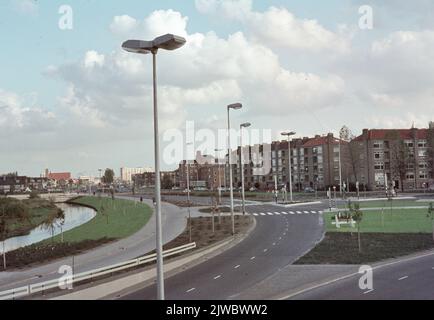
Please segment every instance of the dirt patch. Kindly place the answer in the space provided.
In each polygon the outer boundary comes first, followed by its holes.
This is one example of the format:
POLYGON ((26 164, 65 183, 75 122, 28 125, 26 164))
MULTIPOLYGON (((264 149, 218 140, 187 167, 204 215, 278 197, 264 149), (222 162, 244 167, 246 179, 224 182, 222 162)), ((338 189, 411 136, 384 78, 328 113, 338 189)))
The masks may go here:
MULTIPOLYGON (((102 245, 113 241, 114 240, 105 238, 98 240, 88 240, 77 243, 64 243, 42 244, 37 244, 22 248, 6 253, 7 261, 7 271, 11 271, 11 269, 20 269, 33 266, 34 265, 49 262, 57 259, 80 254, 84 252, 102 245)), ((3 268, 3 263, 0 266, 0 272, 5 271, 3 268)))
POLYGON ((353 264, 357 265, 362 264, 378 262, 384 260, 407 255, 434 248, 434 242, 431 234, 404 234, 400 233, 396 234, 392 233, 364 233, 361 235, 362 253, 358 253, 358 248, 357 233, 341 233, 331 232, 326 234, 325 239, 311 251, 295 263, 299 265, 314 264, 353 264))

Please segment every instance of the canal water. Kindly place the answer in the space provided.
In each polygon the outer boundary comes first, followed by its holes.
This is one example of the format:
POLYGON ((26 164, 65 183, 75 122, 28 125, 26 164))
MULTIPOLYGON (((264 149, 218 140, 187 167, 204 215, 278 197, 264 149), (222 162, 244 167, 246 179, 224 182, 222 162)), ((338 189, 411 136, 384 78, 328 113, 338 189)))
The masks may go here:
MULTIPOLYGON (((96 216, 96 211, 90 208, 61 203, 57 206, 64 210, 65 216, 64 224, 60 227, 57 222, 54 231, 54 235, 57 235, 63 232, 73 229, 90 221, 96 216)), ((5 251, 8 252, 48 239, 52 237, 52 230, 43 228, 41 225, 31 231, 28 235, 10 238, 5 241, 5 251)), ((3 245, 0 241, 0 253, 3 253, 3 245)))

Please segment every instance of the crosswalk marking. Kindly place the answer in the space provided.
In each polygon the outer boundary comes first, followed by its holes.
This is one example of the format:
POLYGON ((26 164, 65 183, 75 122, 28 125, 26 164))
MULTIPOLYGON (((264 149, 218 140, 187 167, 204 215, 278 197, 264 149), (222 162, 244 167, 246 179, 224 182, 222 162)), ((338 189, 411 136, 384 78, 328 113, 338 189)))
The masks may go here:
POLYGON ((288 212, 272 212, 262 213, 264 212, 258 213, 246 213, 246 215, 252 215, 256 217, 259 216, 275 216, 288 215, 292 215, 299 214, 297 215, 310 214, 318 214, 322 215, 323 213, 323 211, 299 211, 293 212, 295 211, 290 211, 288 212))

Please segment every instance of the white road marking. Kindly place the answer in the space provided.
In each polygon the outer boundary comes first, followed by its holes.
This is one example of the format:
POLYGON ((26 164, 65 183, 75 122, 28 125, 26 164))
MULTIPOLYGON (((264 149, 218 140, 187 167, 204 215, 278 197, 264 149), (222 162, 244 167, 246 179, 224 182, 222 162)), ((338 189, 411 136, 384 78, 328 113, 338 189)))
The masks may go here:
POLYGON ((312 214, 316 214, 318 212, 314 211, 311 211, 312 214))
POLYGON ((277 244, 275 243, 271 244, 274 246, 277 244))
POLYGON ((256 213, 252 214, 255 216, 260 216, 256 213))
POLYGON ((268 250, 269 249, 264 249, 263 252, 267 252, 268 250))
POLYGON ((368 294, 374 291, 373 289, 371 290, 369 290, 365 292, 362 293, 364 294, 368 294))
POLYGON ((275 215, 281 215, 281 213, 277 212, 275 212, 275 215))
POLYGON ((192 288, 188 290, 187 289, 186 293, 189 293, 195 290, 196 290, 196 288, 192 288))
POLYGON ((266 213, 270 216, 273 216, 273 213, 270 212, 266 213))
POLYGON ((255 256, 250 259, 251 260, 255 260, 256 257, 255 256))
POLYGON ((238 265, 233 268, 236 269, 237 269, 241 267, 242 266, 238 265))
POLYGON ((261 216, 266 216, 266 214, 264 213, 260 213, 261 216))
POLYGON ((290 214, 292 215, 296 214, 295 213, 291 211, 290 214))
POLYGON ((301 211, 297 211, 297 214, 302 214, 302 212, 301 211))
POLYGON ((311 212, 307 211, 304 211, 305 214, 309 214, 311 212))
POLYGON ((214 280, 216 280, 222 277, 220 276, 222 275, 217 275, 219 276, 214 277, 214 280))
POLYGON ((279 240, 282 240, 282 237, 280 237, 279 240))
POLYGON ((400 281, 404 280, 408 278, 408 276, 405 276, 398 279, 398 281, 400 281))
POLYGON ((288 212, 282 212, 283 215, 288 215, 288 212))

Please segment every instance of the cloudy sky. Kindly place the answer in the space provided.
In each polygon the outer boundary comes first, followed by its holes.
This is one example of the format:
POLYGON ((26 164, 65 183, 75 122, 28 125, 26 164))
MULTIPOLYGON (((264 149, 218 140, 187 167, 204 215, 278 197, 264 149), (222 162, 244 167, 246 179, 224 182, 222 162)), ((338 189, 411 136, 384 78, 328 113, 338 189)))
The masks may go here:
MULTIPOLYGON (((370 0, 299 0, 238 0, 155 1, 127 0, 123 1, 73 0, 69 5, 72 10, 72 29, 59 28, 59 21, 69 23, 68 11, 59 10, 68 0, 2 0, 0 4, 0 37, 3 43, 0 52, 0 173, 15 171, 28 175, 39 175, 46 168, 56 171, 71 171, 74 175, 97 174, 99 168, 113 167, 117 173, 121 166, 153 166, 151 57, 123 53, 119 45, 128 38, 151 39, 164 33, 173 33, 187 38, 186 46, 175 52, 160 52, 158 58, 161 138, 176 128, 182 137, 188 121, 194 121, 195 130, 209 129, 216 133, 226 127, 225 105, 238 101, 243 103, 245 110, 232 113, 234 127, 245 121, 252 122, 252 128, 270 130, 277 137, 279 132, 289 129, 303 136, 336 132, 346 123, 356 135, 364 128, 407 128, 414 124, 421 128, 434 118, 434 2, 430 0, 370 0), (373 10, 373 29, 360 28, 359 7, 369 5, 373 10)), ((173 169, 174 165, 165 160, 162 168, 173 169)), ((167 148, 168 142, 162 141, 162 149, 167 148)), ((218 147, 223 147, 224 139, 220 139, 218 147)))

